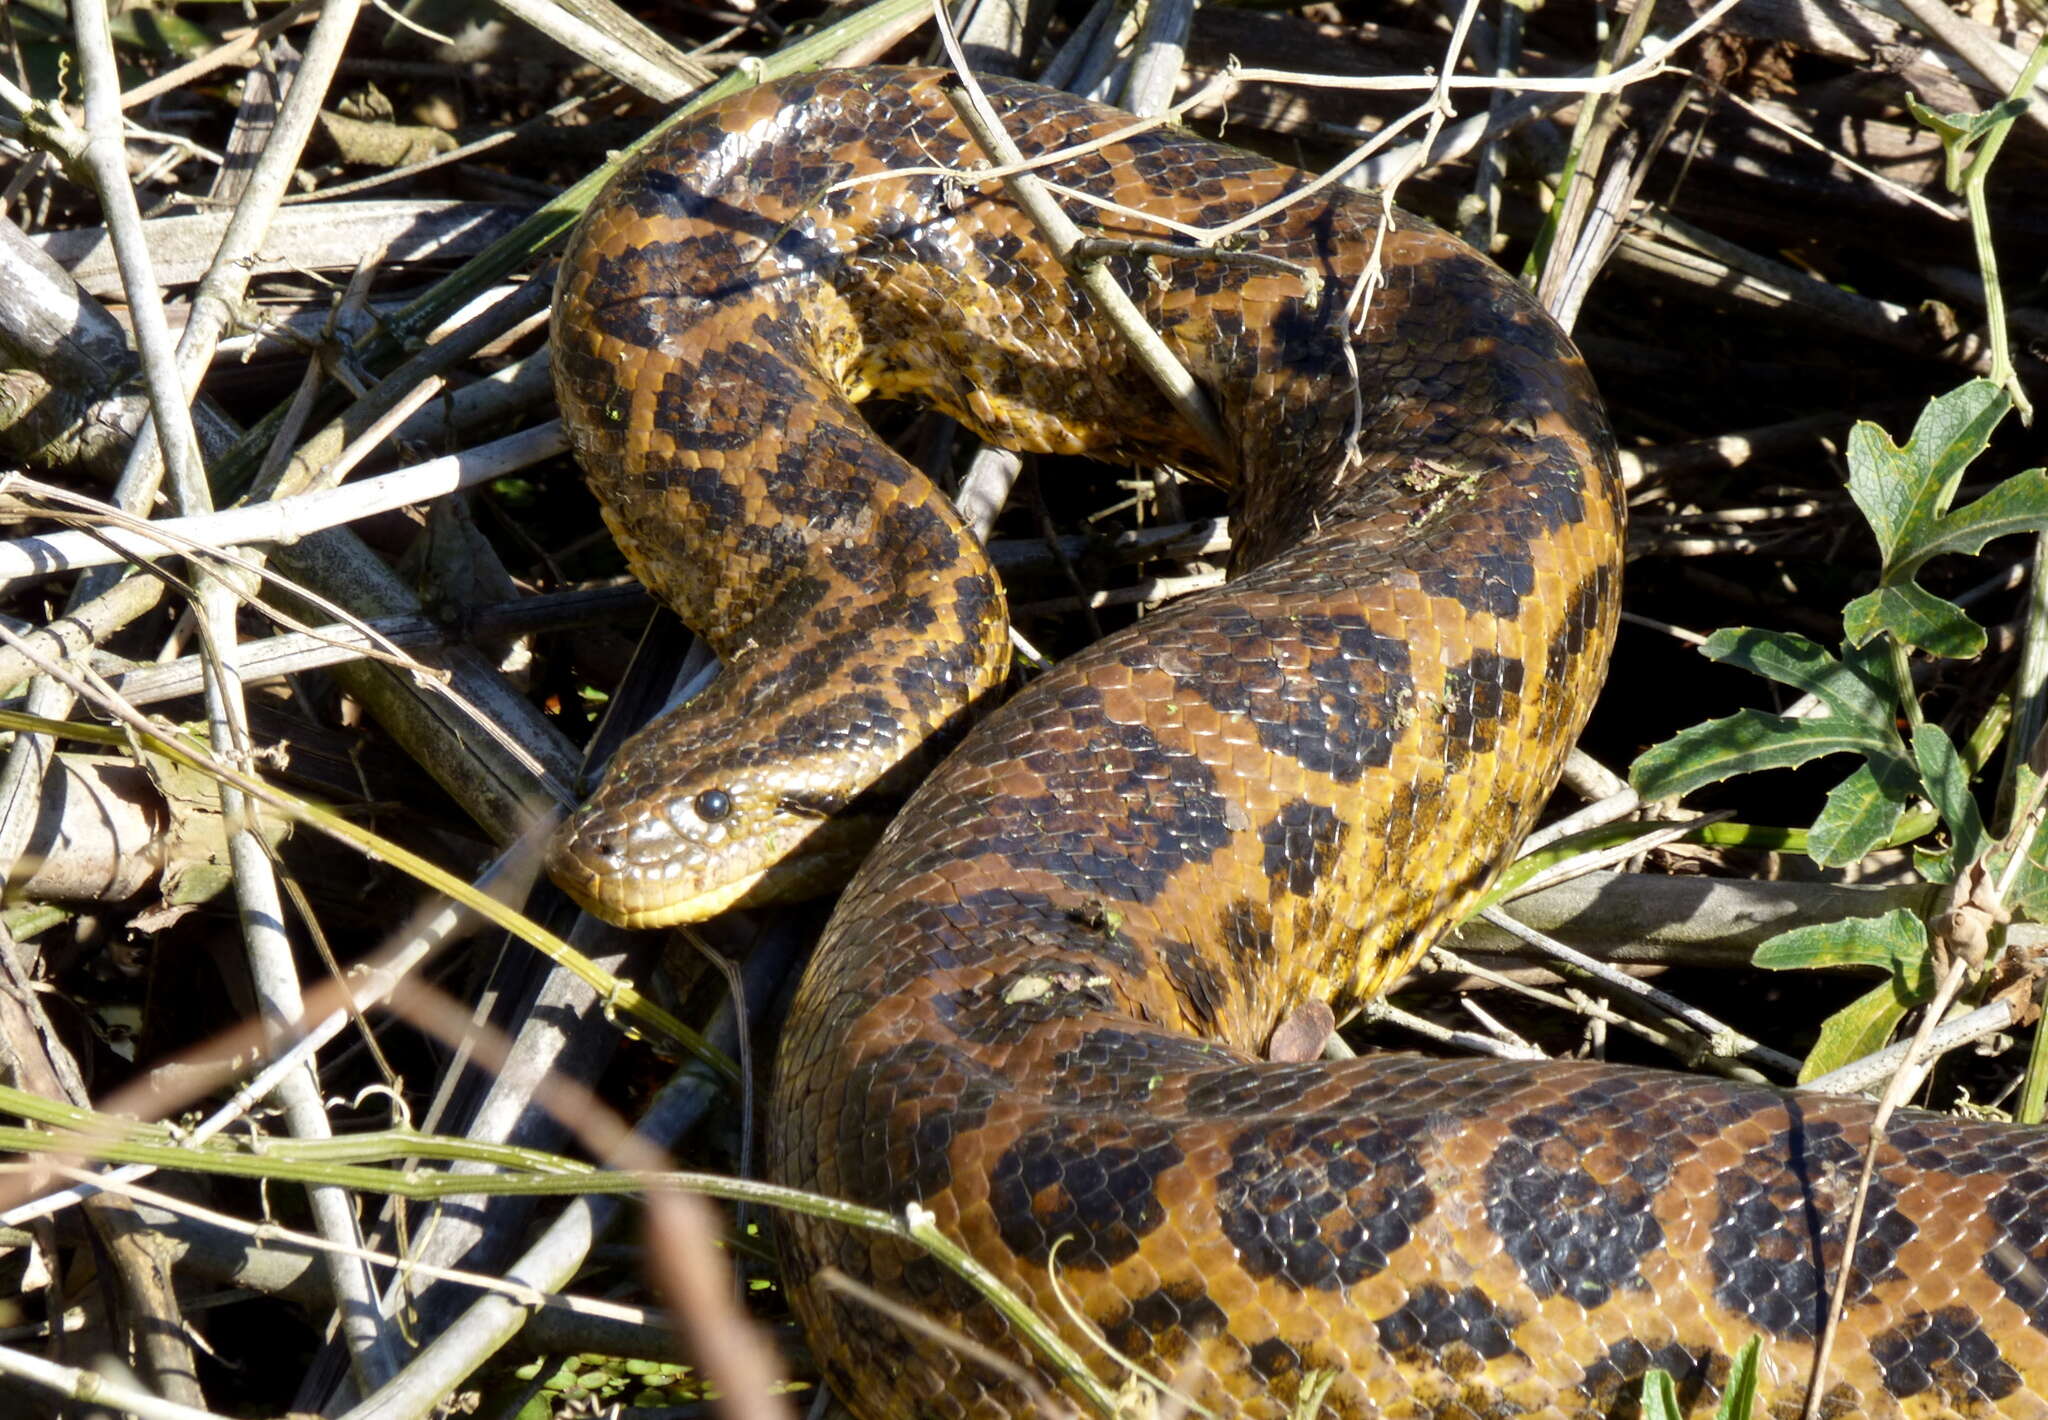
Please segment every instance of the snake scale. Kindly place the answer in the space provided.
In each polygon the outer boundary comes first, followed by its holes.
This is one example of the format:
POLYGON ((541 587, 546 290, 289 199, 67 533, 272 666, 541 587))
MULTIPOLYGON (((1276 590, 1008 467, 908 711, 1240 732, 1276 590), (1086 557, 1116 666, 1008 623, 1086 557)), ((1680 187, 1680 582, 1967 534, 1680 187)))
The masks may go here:
MULTIPOLYGON (((1323 1384, 1323 1415, 1501 1417, 1631 1413, 1645 1371, 1668 1369, 1689 1412, 1706 1413, 1747 1337, 1764 1341, 1763 1414, 1798 1412, 1871 1116, 1867 1104, 1590 1063, 1369 1058, 1304 1064, 1266 1058, 1275 1029, 1305 1001, 1360 1002, 1407 968, 1482 891, 1544 801, 1603 674, 1616 616, 1622 513, 1610 433, 1577 354, 1521 288, 1464 246, 1366 195, 1319 189, 1250 223, 1249 244, 1319 276, 1210 256, 1113 254, 1108 265, 1215 403, 1241 480, 1185 431, 997 183, 939 174, 977 162, 939 73, 878 68, 778 82, 710 107, 631 161, 588 215, 561 272, 553 330, 558 391, 579 452, 634 568, 718 649, 727 669, 710 691, 636 739, 558 842, 550 868, 581 901, 617 921, 655 926, 803 890, 858 857, 841 824, 915 739, 957 731, 1006 670, 1003 596, 979 546, 941 497, 854 414, 865 393, 924 400, 999 445, 1177 467, 1233 486, 1233 580, 1148 617, 1041 676, 975 725, 908 803, 843 895, 785 1027, 770 1156, 779 1180, 896 1211, 917 1203, 1114 1379, 1113 1347, 1218 1415, 1285 1416, 1323 1384), (1347 312, 1376 248, 1381 283, 1347 312)), ((1905 1113, 1883 1140, 1822 1415, 2048 1416, 2048 1133, 1905 1113)), ((892 1241, 792 1216, 781 1229, 786 1285, 825 1376, 859 1416, 1017 1416, 1031 1407, 1017 1383, 819 1282, 828 1265, 1031 1368, 1010 1327, 935 1262, 892 1241)), ((1178 240, 1139 211, 1202 226, 1234 221, 1306 186, 1301 173, 1025 83, 990 82, 990 99, 1027 155, 1074 148, 1047 170, 1074 219, 1105 236, 1178 240)))

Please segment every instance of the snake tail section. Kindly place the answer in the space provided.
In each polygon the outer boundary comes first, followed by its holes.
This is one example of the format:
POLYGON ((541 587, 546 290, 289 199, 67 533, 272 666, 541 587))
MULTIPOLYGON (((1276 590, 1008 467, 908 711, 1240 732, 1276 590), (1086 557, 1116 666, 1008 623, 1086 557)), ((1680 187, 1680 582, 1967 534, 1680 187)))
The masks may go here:
MULTIPOLYGON (((655 848, 744 765, 801 780, 874 724, 955 719, 1000 670, 1000 602, 970 538, 852 416, 865 392, 925 400, 1005 445, 1174 464, 1233 487, 1233 579, 1083 651, 977 722, 898 816, 843 895, 785 1026, 770 1133, 777 1179, 893 1211, 918 1203, 1115 1383, 1127 1356, 1221 1416, 1283 1417, 1327 1379, 1321 1414, 1348 1418, 1628 1415, 1647 1369, 1672 1371, 1689 1414, 1707 1415, 1744 1340, 1764 1339, 1763 1414, 1797 1414, 1832 1279, 1850 1267, 1849 1304, 1821 1405, 1824 1416, 2048 1416, 2048 1135, 1906 1113, 1889 1125, 1859 1241, 1843 1233, 1872 1114, 1866 1104, 1589 1063, 1434 1061, 1406 1055, 1307 1065, 1264 1059, 1274 1029, 1312 999, 1345 1007, 1384 989, 1483 892, 1547 795, 1602 679, 1616 619, 1623 516, 1611 434, 1577 353, 1521 288, 1474 252, 1366 194, 1317 192, 1259 219, 1247 242, 1318 277, 1203 256, 1111 256, 1110 269, 1209 394, 1234 445, 1235 468, 1212 468, 999 187, 915 172, 977 159, 935 72, 860 69, 775 83, 707 110, 619 178, 567 259, 554 335, 565 410, 613 525, 644 576, 717 644, 740 686, 656 733, 614 810, 655 848)), ((890 1241, 793 1215, 780 1230, 788 1289, 825 1377, 862 1420, 1028 1414, 1030 1397, 927 1332, 909 1330, 819 1281, 832 1266, 1027 1367, 1039 1365, 1003 1320, 934 1260, 890 1241)), ((988 93, 1025 154, 1065 153, 1047 171, 1074 220, 1106 237, 1165 235, 1133 211, 1214 226, 1303 189, 1303 174, 1058 94, 993 80, 988 93)), ((758 862, 737 806, 708 854, 758 862)), ((856 794, 865 766, 816 803, 856 794)))

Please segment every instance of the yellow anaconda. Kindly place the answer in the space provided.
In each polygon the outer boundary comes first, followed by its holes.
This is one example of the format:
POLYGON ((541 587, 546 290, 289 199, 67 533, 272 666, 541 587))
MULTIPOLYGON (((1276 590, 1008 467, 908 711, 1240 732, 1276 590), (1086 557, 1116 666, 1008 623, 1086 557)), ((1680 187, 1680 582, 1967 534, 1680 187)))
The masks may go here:
MULTIPOLYGON (((1039 678, 974 728, 907 805, 844 895, 786 1025, 771 1124, 776 1178, 891 1210, 917 1203, 1115 1377, 1106 1342, 1219 1415, 1284 1416, 1320 1383, 1327 1416, 1582 1416, 1629 1411, 1642 1373, 1667 1368, 1691 1412, 1706 1412, 1745 1338, 1764 1338, 1766 1412, 1793 1415, 1802 1396, 1870 1116, 1867 1105, 1593 1064, 1372 1059, 1299 1065, 1263 1059, 1274 1026, 1309 999, 1353 1004, 1405 969, 1482 890, 1544 799, 1602 677, 1615 619, 1622 516, 1609 432, 1579 359, 1530 297, 1477 254, 1366 195, 1319 191, 1257 220, 1250 242, 1323 278, 1204 257, 1111 256, 1110 267, 1216 404, 1237 466, 1215 468, 998 186, 936 175, 977 158, 936 72, 867 69, 785 81, 716 105, 629 165, 587 218, 562 271, 554 324, 557 383, 578 449, 636 568, 727 661, 714 690, 636 741, 555 851, 557 879, 615 920, 680 921, 790 886, 776 863, 837 855, 828 824, 918 738, 957 719, 1004 671, 1002 598, 980 548, 925 480, 870 433, 850 404, 869 391, 927 400, 1002 445, 1176 465, 1234 486, 1234 581, 1147 618, 1039 678), (1346 312, 1375 256, 1382 281, 1346 312)), ((1883 1142, 1823 1415, 2048 1416, 2048 1135, 1906 1114, 1883 1142)), ((791 1217, 782 1229, 787 1285, 826 1377, 861 1417, 1023 1415, 1016 1385, 816 1281, 829 1264, 1030 1367, 1010 1327, 932 1260, 877 1238, 791 1217)), ((1063 94, 1003 81, 989 94, 1027 155, 1074 148, 1047 171, 1075 219, 1105 235, 1176 239, 1137 211, 1203 226, 1232 221, 1304 187, 1304 175, 1230 148, 1153 130, 1063 94)))

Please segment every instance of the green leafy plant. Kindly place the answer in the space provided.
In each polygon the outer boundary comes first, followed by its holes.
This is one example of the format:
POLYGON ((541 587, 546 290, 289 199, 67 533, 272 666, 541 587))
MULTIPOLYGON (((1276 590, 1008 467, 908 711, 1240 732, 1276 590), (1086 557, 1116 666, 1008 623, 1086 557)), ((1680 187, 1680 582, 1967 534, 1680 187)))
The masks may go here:
MULTIPOLYGON (((1630 773, 1643 800, 1672 798, 1741 774, 1850 754, 1860 761, 1828 793, 1818 816, 1804 834, 1780 830, 1778 846, 1796 847, 1824 866, 1847 866, 1882 848, 1913 845, 1915 865, 1931 884, 1956 884, 1945 910, 1931 888, 1927 909, 1794 928, 1762 944, 1755 963, 1770 969, 1863 967, 1884 971, 1886 982, 1827 1021, 1802 1073, 1808 1079, 1882 1046, 1912 1005, 1934 993, 1934 947, 1927 919, 1966 900, 1983 913, 2048 917, 2048 866, 2032 857, 2041 779, 2029 764, 2048 686, 2048 674, 2026 675, 1961 748, 1941 726, 1926 719, 1913 677, 1915 659, 1974 659, 1987 645, 1986 631, 1962 607, 1923 586, 1921 578, 1936 557, 1975 557, 1995 538, 2032 532, 2037 537, 2036 582, 2048 547, 2048 470, 2031 468, 1996 483, 1958 508, 1954 505, 1966 475, 2015 409, 2025 421, 2031 413, 2007 359, 2003 310, 1981 193, 1986 171, 2023 103, 2009 100, 1982 114, 1914 114, 1942 139, 1950 186, 1967 199, 1986 288, 1994 352, 1991 373, 1928 402, 1903 444, 1873 423, 1859 422, 1847 440, 1848 490, 1880 552, 1876 587, 1843 608, 1839 652, 1802 635, 1744 627, 1717 632, 1703 645, 1708 657, 1766 678, 1806 696, 1807 704, 1784 716, 1751 709, 1691 727, 1643 754, 1630 773), (1997 838, 1981 810, 1978 781, 2002 732, 2014 738, 2001 800, 2006 806, 1997 838)), ((2033 665, 2048 668, 2048 598, 2037 593, 2027 632, 2033 665)), ((2029 86, 2045 55, 2038 49, 2020 81, 2029 86)))
MULTIPOLYGON (((1750 1420, 1756 1396, 1760 1354, 1759 1338, 1752 1337, 1739 1352, 1731 1369, 1727 1387, 1715 1412, 1715 1420, 1750 1420)), ((1643 1420, 1684 1420, 1685 1412, 1679 1403, 1672 1377, 1662 1370, 1654 1370, 1645 1375, 1642 1385, 1641 1410, 1643 1420)))

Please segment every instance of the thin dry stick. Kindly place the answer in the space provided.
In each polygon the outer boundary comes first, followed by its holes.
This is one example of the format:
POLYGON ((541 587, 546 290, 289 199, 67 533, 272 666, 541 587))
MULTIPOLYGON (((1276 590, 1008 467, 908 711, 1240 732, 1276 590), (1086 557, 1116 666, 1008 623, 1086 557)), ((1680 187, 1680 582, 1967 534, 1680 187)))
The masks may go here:
POLYGON ((105 1406, 147 1420, 227 1420, 212 1412, 161 1399, 137 1387, 91 1371, 59 1365, 8 1347, 0 1347, 0 1376, 11 1376, 88 1405, 105 1406))
MULTIPOLYGON (((152 260, 143 239, 139 207, 126 175, 114 50, 106 10, 101 0, 83 0, 72 9, 84 86, 89 137, 85 156, 99 190, 111 240, 115 243, 151 398, 155 443, 183 503, 198 512, 211 506, 182 378, 172 350, 152 260)), ((221 805, 229 826, 229 850, 253 975, 267 1003, 286 1020, 295 1014, 297 991, 288 942, 281 937, 282 910, 266 852, 239 796, 222 787, 221 805)), ((365 1266, 333 1255, 326 1266, 341 1305, 352 1358, 365 1382, 379 1380, 396 1365, 395 1339, 384 1332, 371 1305, 375 1289, 365 1266)), ((207 678, 206 709, 218 753, 232 755, 249 751, 246 714, 233 676, 217 669, 207 678)), ((284 1081, 281 1093, 293 1131, 303 1137, 323 1137, 331 1133, 316 1080, 310 1071, 284 1081)), ((351 1202, 339 1188, 308 1191, 321 1231, 337 1243, 357 1243, 351 1202)), ((197 604, 203 638, 232 637, 232 590, 202 573, 204 593, 197 604)), ((151 441, 144 435, 130 455, 129 473, 149 466, 151 441)), ((186 328, 187 343, 204 331, 204 307, 199 307, 186 328)))
POLYGON ((193 59, 149 80, 122 94, 120 102, 123 110, 137 107, 161 95, 175 91, 237 59, 250 50, 268 42, 285 31, 318 15, 322 0, 299 0, 295 4, 253 28, 225 41, 193 59))
POLYGON ((1900 1041, 1804 1083, 1798 1088, 1819 1093, 1848 1094, 1862 1093, 1895 1077, 1910 1060, 1920 1066, 1937 1056, 2014 1027, 2018 1011, 2010 1000, 2001 998, 1966 1014, 1941 1023, 1922 1040, 1900 1041))
POLYGON ((1839 1267, 1831 1293, 1827 1317, 1815 1351, 1802 1420, 1819 1420, 1828 1364, 1846 1306, 1848 1289, 1856 1272, 1855 1257, 1879 1149, 1888 1120, 1912 1090, 1916 1077, 1910 1065, 1918 1060, 1970 968, 1969 962, 1960 957, 1953 960, 1923 1015, 1914 1036, 1873 1113, 1861 1169, 1843 1236, 1844 1241, 1839 1267))
POLYGON ((225 549, 246 544, 296 541, 319 531, 466 488, 558 455, 568 447, 558 422, 553 422, 471 449, 341 487, 187 517, 146 520, 111 505, 17 476, 0 479, 0 490, 30 488, 38 497, 79 507, 105 518, 125 521, 99 539, 75 530, 0 543, 0 582, 106 566, 129 557, 211 551, 225 562, 257 571, 255 561, 240 563, 225 549))
POLYGON ((1033 1408, 1047 1417, 1068 1417, 1073 1413, 1070 1407, 1058 1403, 1037 1376, 961 1333, 938 1324, 933 1319, 861 1283, 829 1264, 818 1272, 818 1283, 853 1299, 887 1317, 907 1331, 926 1336, 1025 1392, 1033 1408))
MULTIPOLYGON (((251 1053, 274 1052, 268 1064, 234 1091, 227 1101, 181 1137, 190 1145, 203 1144, 246 1116, 274 1092, 280 1080, 297 1071, 365 1011, 387 999, 413 970, 476 926, 479 919, 459 904, 443 899, 424 905, 387 947, 353 968, 347 981, 331 981, 317 988, 312 998, 326 1013, 297 1032, 289 1044, 279 1038, 221 1041, 222 1056, 239 1068, 251 1053), (328 1010, 323 1003, 338 998, 342 1005, 328 1010)), ((524 900, 538 873, 542 850, 553 826, 543 822, 503 853, 474 880, 477 888, 507 902, 524 900)), ((82 1184, 0 1211, 0 1227, 20 1226, 89 1197, 94 1186, 82 1184)), ((130 1101, 117 1096, 106 1107, 139 1115, 171 1113, 185 1101, 164 1099, 152 1081, 149 1098, 130 1101)), ((146 1165, 127 1165, 101 1177, 100 1182, 123 1182, 143 1178, 155 1170, 146 1165)))
MULTIPOLYGON (((192 435, 185 397, 209 365, 217 342, 236 314, 251 271, 247 259, 260 244, 308 136, 358 11, 355 0, 327 0, 296 79, 193 302, 193 313, 178 344, 177 370, 149 373, 158 438, 138 437, 122 481, 131 496, 155 485, 156 459, 162 459, 185 512, 211 512, 211 496, 192 435)), ((223 783, 220 802, 230 828, 228 847, 251 969, 272 1025, 295 1019, 304 1010, 270 860, 241 793, 223 783)), ((338 1254, 326 1263, 343 1311, 343 1329, 360 1382, 374 1386, 397 1368, 397 1339, 382 1326, 368 1269, 338 1254)), ((253 749, 240 687, 229 664, 217 659, 209 665, 206 689, 208 719, 218 755, 243 762, 253 749)), ((234 589, 202 569, 198 611, 202 645, 216 658, 231 652, 234 633, 234 589)), ((279 1089, 292 1131, 302 1138, 331 1134, 316 1079, 310 1070, 284 1078, 279 1089)), ((98 3, 76 5, 82 67, 106 66, 106 85, 114 86, 111 41, 98 3)), ((153 359, 145 328, 162 324, 160 298, 153 274, 142 280, 126 261, 122 268, 147 372, 153 359)), ((309 1194, 323 1234, 340 1244, 358 1244, 353 1207, 342 1191, 324 1187, 309 1194)), ((127 203, 107 202, 110 237, 132 220, 139 239, 140 223, 124 176, 121 187, 127 203)))
MULTIPOLYGON (((1047 242, 1130 345, 1147 374, 1206 445, 1222 470, 1235 470, 1236 460, 1228 439, 1200 387, 1144 319, 1142 313, 1104 265, 1075 263, 1070 255, 1081 234, 1034 177, 1017 172, 1003 181, 1014 201, 1038 227, 1047 242)), ((961 119, 992 161, 1014 167, 1022 163, 1021 154, 1005 133, 967 65, 942 4, 934 4, 934 17, 957 76, 956 107, 961 119)))
POLYGON ((1938 943, 1953 954, 1943 978, 1924 1012, 1909 1049, 1904 1053, 1873 1115, 1856 1191, 1844 1232, 1843 1254, 1824 1327, 1816 1348, 1803 1420, 1818 1420, 1830 1354, 1845 1310, 1864 1213, 1887 1120, 1917 1086, 1920 1076, 1914 1072, 1966 976, 1980 963, 1992 921, 2004 921, 2003 904, 2039 827, 2044 798, 2048 798, 2048 779, 2038 780, 2028 801, 2018 809, 2005 836, 1976 863, 1956 874, 1938 943), (1958 924, 1972 922, 1982 929, 1973 952, 1958 924), (2004 854, 2005 867, 1997 879, 1987 881, 1988 864, 2004 854))
POLYGON ((1480 914, 1485 921, 1557 960, 1563 961, 1623 993, 1637 997, 1698 1030, 1705 1037, 1710 1056, 1717 1059, 1740 1056, 1765 1066, 1796 1076, 1800 1062, 1758 1042, 1707 1013, 1587 955, 1523 923, 1494 907, 1480 914))

